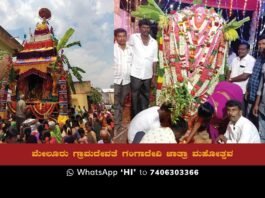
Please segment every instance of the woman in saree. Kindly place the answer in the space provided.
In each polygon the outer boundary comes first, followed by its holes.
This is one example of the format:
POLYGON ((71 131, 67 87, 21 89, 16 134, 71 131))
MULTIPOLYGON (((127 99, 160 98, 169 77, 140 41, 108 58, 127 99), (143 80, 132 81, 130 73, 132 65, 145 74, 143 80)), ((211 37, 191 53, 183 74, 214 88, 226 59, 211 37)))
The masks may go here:
POLYGON ((192 142, 195 135, 200 132, 207 130, 212 141, 214 143, 219 134, 224 134, 226 130, 229 121, 227 118, 225 105, 228 100, 236 100, 242 102, 243 100, 243 93, 242 89, 238 85, 225 81, 218 83, 215 88, 214 92, 208 98, 206 102, 199 107, 198 112, 190 121, 189 126, 189 130, 182 139, 182 143, 188 143, 192 142))

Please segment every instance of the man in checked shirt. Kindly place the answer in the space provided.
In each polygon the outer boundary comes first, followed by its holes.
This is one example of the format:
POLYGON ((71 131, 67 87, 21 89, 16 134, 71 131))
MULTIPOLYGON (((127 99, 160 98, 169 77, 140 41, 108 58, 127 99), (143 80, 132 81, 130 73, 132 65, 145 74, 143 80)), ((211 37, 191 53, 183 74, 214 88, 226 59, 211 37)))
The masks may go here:
POLYGON ((253 109, 257 95, 257 93, 259 86, 262 74, 262 69, 263 65, 265 62, 265 35, 263 35, 259 37, 258 42, 258 49, 259 55, 256 60, 255 64, 253 68, 252 74, 249 79, 247 86, 247 90, 245 96, 248 104, 247 106, 246 117, 254 123, 257 128, 258 126, 258 121, 257 117, 253 115, 253 109))

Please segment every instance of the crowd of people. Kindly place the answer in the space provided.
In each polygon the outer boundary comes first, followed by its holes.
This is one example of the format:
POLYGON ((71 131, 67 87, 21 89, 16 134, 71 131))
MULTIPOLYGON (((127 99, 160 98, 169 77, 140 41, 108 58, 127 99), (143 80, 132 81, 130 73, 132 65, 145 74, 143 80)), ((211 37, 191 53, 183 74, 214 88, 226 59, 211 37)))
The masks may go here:
POLYGON ((151 85, 156 86, 156 70, 158 51, 158 42, 150 36, 151 26, 150 21, 144 19, 139 21, 139 33, 132 34, 128 39, 126 30, 119 28, 114 31, 115 40, 114 49, 114 85, 115 103, 114 107, 115 121, 114 135, 121 134, 125 126, 122 125, 122 114, 124 103, 124 98, 131 92, 131 121, 128 127, 128 142, 131 143, 225 143, 265 143, 265 91, 264 87, 265 83, 265 34, 258 37, 258 56, 256 59, 249 54, 250 48, 249 43, 242 41, 238 46, 236 53, 232 53, 228 60, 229 71, 226 77, 226 81, 220 82, 204 104, 200 106, 197 113, 187 121, 180 117, 176 120, 171 120, 171 104, 163 104, 160 106, 149 107, 149 97, 151 85))
POLYGON ((58 123, 56 119, 37 119, 27 107, 24 100, 24 95, 21 95, 19 102, 18 100, 16 115, 14 115, 8 120, 0 119, 0 143, 21 143, 44 144, 107 144, 112 143, 112 139, 114 135, 114 128, 113 113, 105 109, 100 110, 100 109, 93 112, 88 112, 83 106, 83 109, 75 107, 75 106, 70 109, 69 118, 65 123, 58 123))

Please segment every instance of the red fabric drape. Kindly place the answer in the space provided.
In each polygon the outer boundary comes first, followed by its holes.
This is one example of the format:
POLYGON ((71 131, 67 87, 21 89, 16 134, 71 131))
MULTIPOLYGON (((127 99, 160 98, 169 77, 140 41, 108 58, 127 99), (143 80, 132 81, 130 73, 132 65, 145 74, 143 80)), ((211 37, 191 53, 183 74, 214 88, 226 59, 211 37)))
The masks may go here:
POLYGON ((24 46, 24 50, 30 50, 34 49, 47 48, 52 47, 54 46, 54 42, 52 40, 48 40, 46 41, 42 41, 29 43, 25 43, 24 46))

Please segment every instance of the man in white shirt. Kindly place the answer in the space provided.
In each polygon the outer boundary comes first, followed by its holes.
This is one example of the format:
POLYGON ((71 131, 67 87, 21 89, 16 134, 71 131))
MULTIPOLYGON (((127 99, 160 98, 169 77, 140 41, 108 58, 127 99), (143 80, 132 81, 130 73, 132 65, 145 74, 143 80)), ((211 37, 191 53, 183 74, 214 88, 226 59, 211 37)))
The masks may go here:
POLYGON ((140 143, 154 144, 161 144, 178 143, 180 139, 186 132, 188 128, 188 124, 187 123, 183 118, 179 117, 178 120, 169 127, 161 127, 154 129, 149 130, 143 137, 140 143))
POLYGON ((143 110, 148 108, 149 104, 149 95, 152 82, 155 86, 156 78, 156 64, 158 60, 157 55, 158 57, 158 46, 157 41, 150 36, 150 28, 151 24, 149 20, 144 19, 139 21, 139 25, 140 33, 132 34, 130 38, 129 43, 132 47, 133 53, 133 59, 131 71, 131 80, 132 102, 132 118, 138 113, 143 110))
POLYGON ((123 130, 122 123, 122 117, 123 111, 124 101, 127 95, 129 94, 130 90, 130 70, 132 62, 132 52, 131 47, 126 44, 127 38, 127 31, 121 28, 119 28, 114 31, 115 40, 116 42, 114 45, 114 119, 115 125, 114 136, 118 135, 118 131, 119 132, 123 130))
MULTIPOLYGON (((244 95, 246 94, 246 91, 248 80, 252 73, 255 62, 256 61, 254 57, 248 54, 249 53, 250 45, 246 42, 242 42, 239 44, 238 51, 238 57, 234 58, 232 62, 231 66, 229 69, 229 73, 230 73, 229 77, 229 81, 234 83, 240 86, 242 90, 244 95)), ((244 116, 245 115, 246 103, 246 101, 243 107, 244 116)))
POLYGON ((160 128, 153 129, 148 132, 147 133, 147 134, 143 136, 142 140, 139 142, 142 144, 162 144, 177 143, 176 140, 174 133, 170 127, 158 127, 160 128))
POLYGON ((242 109, 241 105, 242 105, 239 101, 231 100, 226 103, 227 114, 229 118, 230 122, 229 123, 226 131, 224 135, 220 135, 217 139, 218 144, 219 143, 260 143, 260 137, 257 129, 253 123, 246 118, 242 116, 242 109))
POLYGON ((161 127, 167 127, 171 126, 171 113, 170 108, 171 108, 170 104, 165 104, 165 103, 160 106, 162 107, 154 106, 142 111, 135 116, 130 123, 128 131, 128 143, 132 143, 137 132, 142 132, 146 133, 151 130, 154 129, 161 127))
POLYGON ((229 48, 229 55, 227 61, 228 67, 231 68, 232 63, 233 59, 237 57, 236 53, 232 51, 234 50, 231 48, 229 48))

